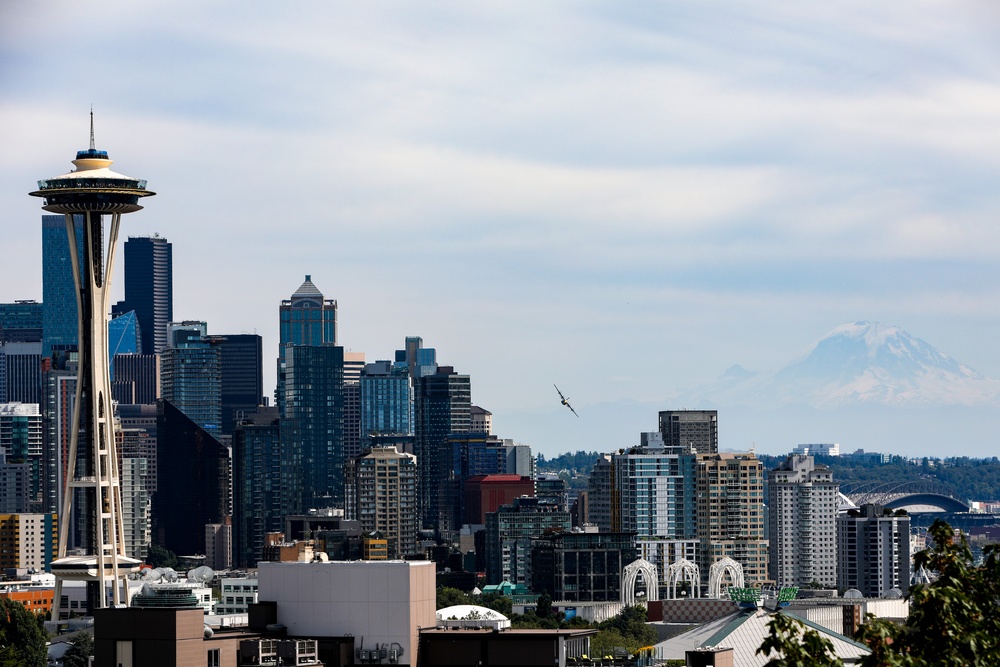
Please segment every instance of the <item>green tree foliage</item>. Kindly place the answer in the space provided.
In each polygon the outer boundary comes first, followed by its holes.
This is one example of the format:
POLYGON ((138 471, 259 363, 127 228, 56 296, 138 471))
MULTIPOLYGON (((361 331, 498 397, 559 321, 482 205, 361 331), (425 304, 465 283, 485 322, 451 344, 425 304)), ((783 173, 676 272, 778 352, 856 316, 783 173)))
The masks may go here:
POLYGON ((441 586, 436 589, 436 609, 440 610, 452 606, 474 604, 470 596, 459 589, 441 586))
POLYGON ((773 658, 767 663, 767 667, 842 667, 842 662, 835 656, 831 642, 813 630, 805 630, 805 626, 793 617, 783 614, 776 614, 769 623, 770 633, 756 652, 766 656, 775 651, 779 655, 773 658))
MULTIPOLYGON (((997 609, 1000 598, 1000 545, 985 546, 983 565, 976 566, 965 538, 956 537, 948 524, 937 520, 930 530, 934 546, 915 555, 915 565, 937 573, 937 578, 929 584, 913 586, 910 590, 910 613, 905 624, 896 625, 884 619, 870 619, 859 632, 859 639, 867 644, 873 652, 862 661, 863 667, 983 667, 1000 665, 1000 614, 997 609)), ((799 623, 779 613, 770 624, 771 634, 761 646, 760 652, 775 650, 785 656, 767 663, 773 667, 810 664, 838 666, 842 663, 823 654, 825 662, 816 662, 821 637, 813 630, 790 629, 790 625, 799 623), (802 644, 813 649, 806 652, 814 662, 794 662, 802 657, 802 644)))
POLYGON ((46 634, 39 624, 38 619, 19 602, 0 598, 0 667, 45 667, 47 661, 46 634))
POLYGON ((488 593, 480 596, 471 603, 476 604, 491 609, 500 613, 509 618, 511 617, 513 603, 511 599, 498 593, 488 593))
POLYGON ((87 667, 89 663, 89 657, 94 654, 94 644, 92 635, 88 632, 82 631, 73 635, 70 640, 71 646, 64 655, 63 660, 64 667, 87 667))
POLYGON ((557 472, 564 470, 574 471, 589 476, 595 462, 600 458, 601 454, 595 451, 589 452, 580 450, 574 453, 565 453, 549 459, 538 453, 536 459, 536 467, 539 472, 557 472))
POLYGON ((656 631, 646 621, 646 609, 640 605, 625 608, 620 614, 597 625, 600 632, 592 638, 591 645, 592 655, 601 657, 611 654, 611 650, 615 647, 623 647, 631 653, 638 651, 638 649, 655 644, 658 638, 656 631))
POLYGON ((167 567, 172 568, 176 567, 178 561, 175 553, 159 545, 151 545, 148 550, 147 558, 147 562, 155 568, 167 567))

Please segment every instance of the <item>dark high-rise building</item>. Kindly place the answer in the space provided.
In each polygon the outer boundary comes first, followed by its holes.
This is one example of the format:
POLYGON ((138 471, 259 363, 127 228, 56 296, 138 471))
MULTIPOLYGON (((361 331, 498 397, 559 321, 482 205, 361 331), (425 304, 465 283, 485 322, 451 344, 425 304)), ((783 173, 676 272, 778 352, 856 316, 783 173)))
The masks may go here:
MULTIPOLYGON (((51 356, 53 344, 65 348, 78 345, 78 316, 77 299, 65 219, 63 215, 42 215, 42 246, 43 294, 42 313, 43 321, 42 356, 51 356)), ((86 257, 84 250, 84 219, 82 215, 73 216, 77 255, 81 261, 81 269, 85 271, 86 257)))
POLYGON ((344 450, 343 446, 344 388, 344 351, 342 347, 331 344, 317 346, 291 345, 285 346, 285 417, 299 421, 303 483, 303 509, 318 508, 340 505, 343 501, 343 482, 344 450))
POLYGON ((0 345, 0 402, 41 403, 42 342, 11 342, 0 345))
POLYGON ((153 354, 126 354, 114 356, 114 361, 116 372, 112 387, 113 394, 116 401, 121 404, 154 404, 160 396, 160 356, 153 354))
POLYGON ((161 236, 147 237, 129 237, 124 244, 124 256, 125 308, 135 311, 141 333, 142 347, 140 351, 144 354, 162 353, 168 346, 167 325, 173 321, 172 280, 172 244, 161 236))
POLYGON ((256 412, 247 414, 236 426, 232 442, 233 472, 233 558, 237 567, 254 567, 261 558, 267 533, 283 531, 285 517, 301 512, 301 493, 302 473, 296 420, 280 419, 276 407, 262 407, 256 412))
POLYGON ((500 507, 496 512, 487 514, 486 520, 485 539, 486 580, 488 584, 497 584, 508 581, 513 584, 531 585, 531 554, 532 542, 547 533, 571 531, 571 522, 569 513, 560 510, 557 504, 548 499, 522 497, 514 500, 513 504, 500 507))
POLYGON ((38 342, 42 340, 43 330, 43 305, 33 300, 18 300, 11 304, 0 304, 0 345, 10 342, 38 342))
POLYGON ((157 489, 153 499, 153 543, 183 555, 205 553, 205 524, 220 524, 229 513, 230 501, 230 465, 228 449, 217 441, 213 436, 165 399, 158 402, 157 430, 157 460, 158 472, 157 489))
POLYGON ((421 507, 424 527, 447 531, 457 530, 458 526, 454 525, 454 513, 448 505, 450 493, 454 486, 448 482, 452 475, 452 448, 447 436, 457 433, 467 433, 470 427, 471 385, 469 376, 456 374, 452 367, 442 366, 433 374, 420 377, 415 381, 415 426, 417 461, 420 468, 420 485, 421 507))
POLYGON ((218 346, 221 356, 221 389, 222 433, 227 436, 232 434, 239 419, 256 411, 263 403, 262 358, 262 341, 260 336, 255 334, 233 334, 222 336, 218 346))
POLYGON ((698 454, 711 454, 718 453, 718 415, 716 410, 675 410, 659 412, 659 424, 664 446, 669 447, 693 447, 698 454))

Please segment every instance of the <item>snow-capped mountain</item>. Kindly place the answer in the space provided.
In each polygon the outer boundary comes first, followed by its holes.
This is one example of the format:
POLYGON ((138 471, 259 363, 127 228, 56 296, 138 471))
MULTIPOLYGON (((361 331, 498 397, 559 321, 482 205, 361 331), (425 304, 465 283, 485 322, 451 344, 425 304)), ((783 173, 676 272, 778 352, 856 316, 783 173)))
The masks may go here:
POLYGON ((783 405, 804 405, 819 408, 832 408, 856 405, 885 405, 905 407, 960 405, 967 406, 997 405, 1000 394, 1000 381, 986 377, 946 355, 936 348, 896 326, 861 321, 841 325, 818 341, 805 355, 773 373, 753 374, 737 366, 729 369, 716 385, 698 392, 703 400, 716 404, 776 407, 783 405))

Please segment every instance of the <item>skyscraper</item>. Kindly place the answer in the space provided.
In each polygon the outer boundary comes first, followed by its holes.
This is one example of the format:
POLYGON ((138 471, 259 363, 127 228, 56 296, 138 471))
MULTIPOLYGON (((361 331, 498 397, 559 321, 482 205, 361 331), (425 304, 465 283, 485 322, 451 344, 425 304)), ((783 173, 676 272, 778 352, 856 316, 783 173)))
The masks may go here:
POLYGON ((277 384, 275 392, 275 402, 281 414, 285 415, 285 373, 286 347, 291 346, 316 346, 337 344, 337 301, 330 299, 326 299, 311 281, 311 275, 306 275, 304 281, 290 299, 282 300, 279 306, 279 352, 277 364, 277 384))
POLYGON ((343 391, 344 349, 331 343, 319 346, 303 345, 289 345, 285 347, 285 417, 299 421, 303 480, 303 509, 329 507, 331 502, 335 506, 343 502, 343 467, 344 463, 343 434, 343 391))
POLYGON ((266 535, 275 532, 283 532, 285 516, 301 513, 302 484, 301 447, 298 441, 297 422, 291 418, 280 419, 276 407, 262 407, 258 411, 245 415, 237 425, 232 439, 233 495, 233 556, 235 564, 240 567, 254 567, 261 557, 266 535))
POLYGON ((693 447, 698 454, 710 454, 718 452, 718 415, 716 410, 673 410, 659 412, 659 429, 666 447, 693 447))
POLYGON ((173 321, 172 276, 172 244, 161 236, 147 237, 129 237, 124 244, 125 309, 135 311, 141 333, 143 354, 161 353, 168 347, 167 324, 173 321))
POLYGON ((448 505, 450 487, 448 483, 452 468, 452 450, 447 436, 456 433, 467 433, 470 427, 471 385, 469 376, 456 374, 453 367, 441 366, 434 374, 421 377, 416 380, 415 401, 415 427, 417 459, 421 474, 420 481, 421 504, 424 527, 437 529, 445 532, 458 530, 459 526, 454 525, 454 513, 448 505))
MULTIPOLYGON (((53 344, 65 348, 77 345, 79 321, 70 245, 67 234, 67 226, 63 215, 42 215, 42 258, 43 280, 42 324, 43 334, 42 356, 51 356, 53 344)), ((85 272, 87 258, 84 249, 84 215, 72 215, 77 257, 85 272)))
POLYGON ((41 342, 11 342, 0 345, 0 402, 41 403, 42 347, 41 342))
POLYGON ((229 334, 220 337, 222 341, 217 345, 220 352, 222 429, 223 435, 231 435, 239 418, 254 412, 263 404, 262 355, 262 338, 255 334, 229 334))
POLYGON ((161 355, 161 388, 163 397, 213 436, 218 437, 222 435, 221 374, 221 355, 220 348, 223 338, 208 336, 206 322, 187 321, 168 324, 169 346, 161 355))
POLYGON ((363 446, 361 434, 361 398, 360 377, 365 367, 365 356, 363 352, 344 352, 344 386, 343 390, 344 398, 344 452, 345 460, 358 456, 363 453, 363 446))
POLYGON ((837 519, 839 485, 834 482, 832 473, 827 466, 816 465, 812 456, 790 455, 786 462, 770 473, 768 488, 768 515, 770 550, 770 577, 780 586, 810 586, 814 581, 823 586, 832 588, 837 586, 837 519))
POLYGON ((51 213, 63 214, 74 284, 74 300, 78 301, 78 334, 79 374, 73 424, 85 426, 86 442, 78 450, 80 429, 71 434, 67 486, 80 492, 84 531, 88 554, 81 557, 66 557, 67 521, 74 507, 73 494, 68 494, 62 510, 57 559, 51 566, 56 578, 54 619, 59 620, 62 584, 67 578, 86 581, 88 613, 106 605, 105 584, 111 582, 113 604, 120 604, 125 596, 124 576, 138 570, 139 562, 125 555, 117 456, 115 452, 112 393, 109 376, 107 314, 110 308, 110 287, 113 270, 114 247, 118 237, 121 215, 140 210, 139 199, 154 194, 146 189, 146 182, 110 171, 111 162, 106 151, 98 151, 94 144, 92 113, 90 150, 78 152, 71 173, 38 182, 38 190, 29 194, 45 199, 43 209, 51 213), (104 215, 109 217, 107 246, 105 250, 104 215), (77 216, 82 217, 82 233, 78 233, 77 216), (85 252, 75 252, 81 239, 85 252))
POLYGON ((26 489, 27 511, 34 512, 41 512, 44 479, 43 458, 42 419, 38 404, 30 403, 0 403, 0 446, 4 451, 9 463, 27 463, 29 467, 29 476, 26 489))

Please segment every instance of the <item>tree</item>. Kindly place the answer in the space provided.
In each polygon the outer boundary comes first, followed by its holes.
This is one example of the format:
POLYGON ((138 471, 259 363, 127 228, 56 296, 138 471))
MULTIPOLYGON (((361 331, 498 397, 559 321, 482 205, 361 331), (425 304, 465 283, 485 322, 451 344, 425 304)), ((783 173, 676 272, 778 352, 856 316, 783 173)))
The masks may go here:
POLYGON ((511 618, 513 604, 512 599, 498 593, 488 593, 480 596, 478 602, 480 606, 486 607, 502 614, 508 618, 511 618))
POLYGON ((175 553, 164 547, 157 545, 151 545, 148 550, 147 557, 147 562, 155 568, 167 567, 174 568, 177 564, 177 558, 175 553))
POLYGON ((22 603, 4 598, 0 600, 0 667, 45 667, 47 662, 46 633, 40 626, 35 616, 25 608, 22 603))
POLYGON ((813 630, 804 631, 804 625, 790 616, 780 613, 775 615, 768 625, 771 633, 757 650, 757 654, 769 655, 773 650, 779 654, 767 663, 767 667, 843 667, 842 662, 834 655, 832 643, 813 630))
POLYGON ((436 595, 436 608, 438 610, 454 606, 473 604, 472 600, 468 595, 459 589, 441 586, 437 588, 436 595))
MULTIPOLYGON (((871 619, 860 629, 858 637, 873 651, 860 663, 865 667, 986 667, 1000 664, 1000 616, 995 609, 1000 595, 1000 545, 986 545, 982 565, 975 565, 967 542, 963 536, 956 537, 948 523, 936 521, 929 531, 934 546, 915 555, 914 566, 938 573, 932 583, 913 586, 910 590, 910 612, 905 625, 896 625, 886 619, 871 619)), ((770 632, 758 652, 766 653, 773 649, 783 656, 769 661, 769 667, 787 667, 809 664, 841 666, 841 661, 818 651, 823 639, 813 629, 802 632, 795 619, 779 614, 769 624, 770 632), (798 662, 805 654, 811 662, 798 662), (820 656, 826 662, 816 662, 820 656)))
POLYGON ((71 646, 64 655, 63 660, 64 667, 87 667, 89 663, 89 659, 94 653, 94 644, 92 635, 88 632, 82 631, 74 634, 70 639, 71 646))

